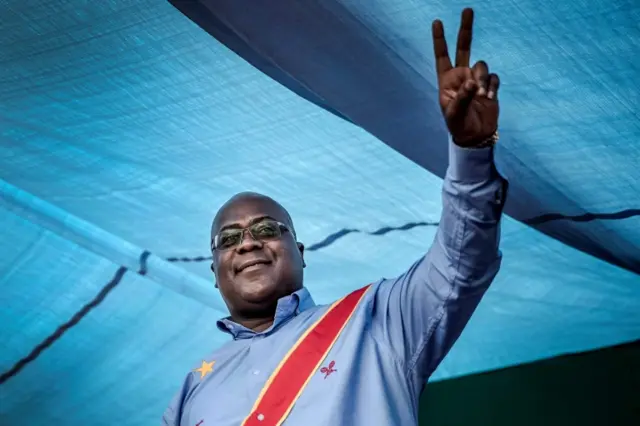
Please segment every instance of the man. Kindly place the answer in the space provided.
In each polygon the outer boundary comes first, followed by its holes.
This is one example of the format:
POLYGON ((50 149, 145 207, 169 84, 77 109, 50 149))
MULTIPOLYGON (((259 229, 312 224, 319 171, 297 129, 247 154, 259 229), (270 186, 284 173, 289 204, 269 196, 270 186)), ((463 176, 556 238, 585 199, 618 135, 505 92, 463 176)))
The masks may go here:
POLYGON ((303 286, 304 246, 297 242, 293 223, 285 209, 269 197, 245 192, 232 198, 217 212, 212 229, 213 272, 231 316, 218 322, 218 327, 234 339, 205 359, 187 378, 163 417, 163 424, 172 426, 303 425, 417 425, 418 399, 427 379, 454 344, 500 267, 499 226, 507 183, 497 172, 493 162, 493 146, 497 138, 499 76, 490 73, 484 61, 469 67, 473 17, 471 8, 463 11, 454 68, 450 61, 441 21, 434 21, 432 30, 439 87, 439 100, 451 137, 449 166, 444 183, 442 216, 434 243, 426 255, 396 279, 383 279, 353 293, 330 306, 316 306, 303 286))

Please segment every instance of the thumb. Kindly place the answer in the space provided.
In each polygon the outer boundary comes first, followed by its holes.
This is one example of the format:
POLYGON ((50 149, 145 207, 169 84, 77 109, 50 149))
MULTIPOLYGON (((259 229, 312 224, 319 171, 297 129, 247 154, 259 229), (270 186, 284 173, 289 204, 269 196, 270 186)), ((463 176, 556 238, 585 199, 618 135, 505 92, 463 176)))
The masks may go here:
POLYGON ((451 100, 446 109, 445 114, 448 119, 455 118, 465 114, 470 103, 479 88, 477 84, 474 80, 470 79, 465 81, 456 94, 455 98, 451 100))

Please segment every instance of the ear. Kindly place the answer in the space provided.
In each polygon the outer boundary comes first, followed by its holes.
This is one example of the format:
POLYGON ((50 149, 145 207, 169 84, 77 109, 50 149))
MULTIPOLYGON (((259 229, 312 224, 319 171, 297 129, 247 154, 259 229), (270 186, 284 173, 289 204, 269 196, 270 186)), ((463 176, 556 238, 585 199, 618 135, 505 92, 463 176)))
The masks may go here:
MULTIPOLYGON (((210 264, 210 268, 211 270, 214 274, 215 277, 215 266, 213 262, 210 264)), ((217 279, 216 281, 214 276, 215 283, 214 284, 215 289, 216 288, 218 288, 217 279)))
POLYGON ((300 253, 302 259, 303 267, 303 268, 306 267, 306 264, 304 260, 304 244, 300 242, 298 242, 296 243, 300 253))

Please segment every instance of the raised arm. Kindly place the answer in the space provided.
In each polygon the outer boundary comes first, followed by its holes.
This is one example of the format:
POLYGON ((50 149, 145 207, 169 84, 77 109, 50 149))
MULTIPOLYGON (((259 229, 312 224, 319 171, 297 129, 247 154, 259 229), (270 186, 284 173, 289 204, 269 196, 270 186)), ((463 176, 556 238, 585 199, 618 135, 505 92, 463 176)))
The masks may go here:
POLYGON ((493 148, 469 149, 460 147, 450 143, 450 163, 444 183, 442 196, 443 208, 440 223, 434 240, 427 254, 415 263, 399 278, 384 280, 377 286, 375 296, 373 330, 382 339, 386 340, 389 348, 404 366, 408 374, 425 381, 444 357, 460 335, 481 299, 499 270, 502 256, 498 248, 500 236, 500 218, 506 194, 506 182, 497 172, 493 163, 493 148))
POLYGON ((434 46, 438 75, 441 107, 452 137, 449 146, 449 164, 443 186, 443 211, 434 242, 426 255, 411 266, 407 272, 395 279, 383 280, 375 289, 372 330, 380 339, 387 342, 389 351, 404 367, 408 376, 416 379, 422 385, 444 357, 460 335, 500 267, 501 255, 499 249, 500 221, 508 183, 499 174, 493 161, 494 145, 497 140, 497 124, 498 112, 497 93, 499 81, 497 75, 489 74, 487 64, 481 61, 469 69, 469 63, 473 14, 468 8, 463 13, 458 39, 455 69, 451 66, 441 21, 435 21, 433 27, 434 46))

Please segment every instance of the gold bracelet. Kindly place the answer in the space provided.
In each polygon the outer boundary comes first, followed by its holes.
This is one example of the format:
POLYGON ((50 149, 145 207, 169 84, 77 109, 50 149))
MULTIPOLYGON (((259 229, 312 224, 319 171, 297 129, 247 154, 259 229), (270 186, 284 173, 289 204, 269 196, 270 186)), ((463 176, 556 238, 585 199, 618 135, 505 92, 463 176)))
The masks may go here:
POLYGON ((497 129, 491 136, 483 141, 477 145, 473 146, 473 148, 485 148, 494 146, 498 141, 499 139, 499 134, 497 129))

